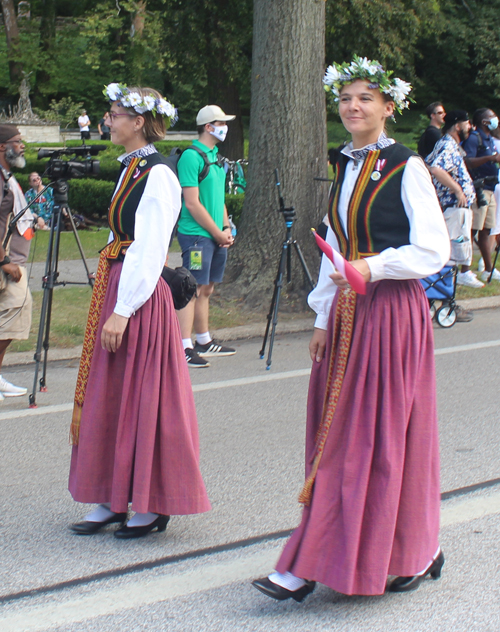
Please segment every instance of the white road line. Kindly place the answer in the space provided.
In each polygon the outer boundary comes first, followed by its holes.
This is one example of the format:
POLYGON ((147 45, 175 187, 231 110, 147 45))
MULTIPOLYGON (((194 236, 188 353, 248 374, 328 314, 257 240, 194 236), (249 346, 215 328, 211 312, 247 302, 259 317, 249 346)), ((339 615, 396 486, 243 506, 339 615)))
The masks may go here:
MULTIPOLYGON (((244 556, 222 562, 211 563, 209 556, 206 564, 193 570, 178 571, 189 562, 184 562, 165 570, 165 575, 152 578, 129 577, 127 584, 103 589, 98 588, 91 594, 87 594, 81 597, 73 597, 78 588, 72 590, 64 601, 57 603, 52 602, 38 607, 27 606, 20 611, 0 619, 1 632, 32 632, 44 630, 52 626, 70 625, 100 616, 110 615, 132 608, 137 608, 208 590, 217 589, 235 582, 245 581, 268 574, 284 542, 277 541, 275 547, 267 545, 266 551, 247 549, 244 556)), ((500 491, 483 498, 479 497, 467 499, 443 506, 441 522, 443 527, 449 527, 479 518, 500 513, 500 491)))
MULTIPOLYGON (((312 370, 309 368, 277 373, 267 372, 265 374, 202 384, 193 385, 193 389, 194 393, 227 388, 250 385, 260 383, 271 382, 277 380, 289 379, 308 376, 312 370)), ((14 419, 65 412, 70 412, 73 408, 73 402, 56 405, 42 406, 35 409, 31 409, 8 411, 0 413, 0 421, 14 419)), ((435 356, 464 352, 500 346, 500 340, 489 341, 435 349, 435 356)))

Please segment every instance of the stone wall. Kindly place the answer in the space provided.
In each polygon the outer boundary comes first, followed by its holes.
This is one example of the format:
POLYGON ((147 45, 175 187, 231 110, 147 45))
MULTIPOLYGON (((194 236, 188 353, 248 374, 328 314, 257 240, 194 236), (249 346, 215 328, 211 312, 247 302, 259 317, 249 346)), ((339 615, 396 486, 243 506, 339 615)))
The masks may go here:
POLYGON ((24 141, 32 143, 41 142, 54 142, 58 143, 61 142, 60 131, 60 126, 55 124, 49 125, 21 124, 16 124, 24 141))

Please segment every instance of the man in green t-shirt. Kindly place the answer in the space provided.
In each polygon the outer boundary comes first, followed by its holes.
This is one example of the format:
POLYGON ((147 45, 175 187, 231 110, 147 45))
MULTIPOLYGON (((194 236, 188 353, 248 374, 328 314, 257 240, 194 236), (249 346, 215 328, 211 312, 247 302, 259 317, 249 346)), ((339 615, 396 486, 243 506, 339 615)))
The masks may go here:
POLYGON ((183 193, 183 201, 178 227, 178 240, 182 251, 183 265, 191 271, 198 283, 197 297, 178 313, 187 364, 195 368, 209 367, 209 363, 204 357, 233 355, 236 350, 221 345, 212 339, 209 332, 209 300, 214 288, 214 284, 222 281, 227 257, 227 249, 234 243, 225 204, 225 173, 217 158, 218 151, 217 144, 224 141, 228 128, 226 122, 235 119, 234 115, 226 115, 218 105, 207 105, 199 111, 196 120, 199 137, 181 156, 178 163, 178 174, 183 193), (196 342, 194 349, 191 337, 193 326, 196 334, 196 342), (207 172, 207 160, 210 165, 207 172))

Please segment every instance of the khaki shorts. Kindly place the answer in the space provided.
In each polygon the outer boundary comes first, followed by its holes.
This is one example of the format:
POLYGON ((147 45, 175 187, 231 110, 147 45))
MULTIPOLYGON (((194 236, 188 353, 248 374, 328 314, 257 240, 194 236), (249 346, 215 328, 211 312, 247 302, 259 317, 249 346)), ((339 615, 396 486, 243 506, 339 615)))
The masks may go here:
POLYGON ((0 292, 0 340, 23 340, 28 339, 31 325, 32 309, 32 298, 28 285, 26 268, 20 266, 22 271, 22 277, 18 283, 14 282, 10 277, 7 277, 7 285, 5 289, 0 292))
POLYGON ((496 221, 496 204, 493 191, 483 189, 484 196, 487 202, 487 206, 478 207, 476 202, 472 205, 473 219, 472 230, 479 230, 494 228, 496 221))

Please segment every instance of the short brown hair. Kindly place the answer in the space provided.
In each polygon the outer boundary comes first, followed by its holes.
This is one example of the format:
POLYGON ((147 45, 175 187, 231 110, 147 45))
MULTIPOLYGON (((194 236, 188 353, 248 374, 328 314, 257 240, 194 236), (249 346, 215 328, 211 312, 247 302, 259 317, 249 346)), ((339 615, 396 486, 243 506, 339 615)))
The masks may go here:
MULTIPOLYGON (((145 138, 148 143, 153 143, 164 139, 166 132, 166 128, 163 116, 158 113, 156 115, 148 111, 141 114, 136 113, 136 116, 142 116, 144 119, 144 125, 143 130, 145 138)), ((130 87, 127 89, 131 92, 136 92, 141 95, 141 97, 151 96, 157 99, 162 98, 161 94, 154 89, 147 87, 130 87)))

